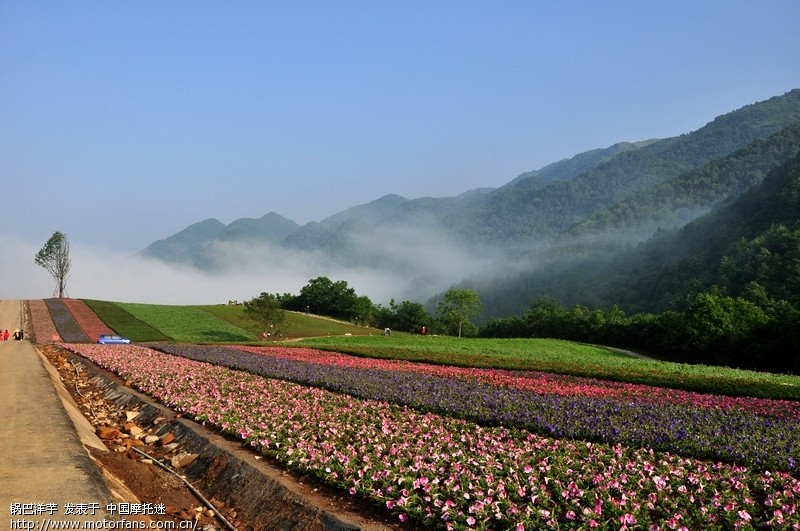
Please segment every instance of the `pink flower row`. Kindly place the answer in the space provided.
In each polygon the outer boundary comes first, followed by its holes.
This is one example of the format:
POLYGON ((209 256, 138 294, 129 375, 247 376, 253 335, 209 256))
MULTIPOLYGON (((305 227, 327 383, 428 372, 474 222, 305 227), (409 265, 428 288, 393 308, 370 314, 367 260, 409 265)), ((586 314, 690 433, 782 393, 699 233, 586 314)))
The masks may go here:
POLYGON ((695 407, 743 411, 758 415, 782 418, 800 419, 800 402, 746 397, 731 397, 581 377, 568 376, 535 371, 516 371, 445 366, 405 361, 367 358, 307 348, 283 347, 262 347, 236 346, 237 349, 257 354, 314 363, 344 367, 370 368, 391 371, 415 372, 449 378, 480 381, 492 385, 531 391, 541 394, 552 394, 566 396, 576 396, 685 405, 695 407))
POLYGON ((333 485, 381 503, 400 519, 442 525, 448 529, 539 529, 544 527, 623 528, 648 524, 651 529, 760 527, 800 528, 800 481, 782 472, 755 473, 741 467, 628 448, 545 438, 519 430, 482 427, 465 421, 418 412, 372 400, 364 400, 163 354, 142 347, 75 344, 65 346, 132 381, 134 385, 170 406, 235 435, 253 447, 292 467, 318 476, 333 485))
POLYGON ((30 317, 30 323, 31 330, 25 332, 27 337, 39 343, 46 343, 54 341, 60 341, 60 335, 53 321, 48 308, 44 300, 38 299, 26 300, 26 303, 30 317))
POLYGON ((113 330, 107 326, 85 302, 79 299, 64 298, 63 301, 78 325, 90 339, 95 340, 102 334, 114 334, 113 330))

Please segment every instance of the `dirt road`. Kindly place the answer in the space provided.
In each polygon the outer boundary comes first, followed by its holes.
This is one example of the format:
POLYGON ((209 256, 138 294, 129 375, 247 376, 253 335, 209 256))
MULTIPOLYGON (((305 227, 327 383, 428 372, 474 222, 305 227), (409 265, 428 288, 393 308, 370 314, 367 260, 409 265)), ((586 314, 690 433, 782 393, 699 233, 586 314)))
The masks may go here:
MULTIPOLYGON (((0 342, 0 457, 0 529, 19 528, 19 521, 36 522, 41 526, 45 520, 102 520, 106 515, 106 505, 114 500, 96 464, 92 462, 77 433, 76 429, 59 397, 39 351, 27 340, 9 340, 0 342), (38 510, 27 511, 35 514, 11 514, 14 503, 42 505, 58 509, 51 515, 49 509, 37 515, 38 510), (99 508, 94 515, 65 515, 66 504, 83 504, 99 508)), ((13 331, 23 325, 21 301, 1 300, 0 305, 0 329, 13 331)))

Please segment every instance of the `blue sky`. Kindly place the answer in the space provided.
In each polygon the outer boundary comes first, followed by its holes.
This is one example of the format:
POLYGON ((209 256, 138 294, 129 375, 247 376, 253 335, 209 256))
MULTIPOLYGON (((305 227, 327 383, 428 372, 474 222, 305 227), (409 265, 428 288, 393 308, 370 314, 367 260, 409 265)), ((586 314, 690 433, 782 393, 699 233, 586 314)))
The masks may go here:
POLYGON ((193 1, 81 2, 0 0, 0 173, 3 185, 2 234, 41 246, 56 229, 66 233, 72 243, 136 251, 195 222, 214 217, 225 223, 273 211, 303 224, 393 192, 410 198, 451 196, 476 187, 497 187, 525 172, 590 149, 627 141, 674 136, 699 128, 718 115, 800 87, 800 1, 448 1, 227 2, 193 1))

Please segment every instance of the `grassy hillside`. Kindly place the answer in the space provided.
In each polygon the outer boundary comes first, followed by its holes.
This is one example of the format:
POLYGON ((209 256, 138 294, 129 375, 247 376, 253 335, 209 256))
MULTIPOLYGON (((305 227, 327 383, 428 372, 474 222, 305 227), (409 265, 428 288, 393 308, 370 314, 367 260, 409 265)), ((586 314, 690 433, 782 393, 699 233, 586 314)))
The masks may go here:
POLYGON ((250 341, 254 339, 252 334, 225 320, 220 319, 196 306, 179 306, 130 303, 116 303, 122 308, 138 319, 156 328, 165 335, 175 341, 182 342, 235 342, 250 341))
MULTIPOLYGON (((162 305, 84 300, 92 309, 110 328, 136 342, 173 341, 191 343, 245 343, 262 341, 260 325, 247 317, 242 306, 220 305, 162 305)), ((349 323, 307 314, 287 312, 281 335, 282 339, 294 339, 308 337, 346 335, 365 335, 381 333, 374 329, 356 326, 349 323)))
POLYGON ((98 316, 105 323, 116 332, 125 336, 136 342, 153 341, 167 341, 169 338, 161 332, 158 329, 135 317, 117 303, 106 301, 84 299, 84 301, 98 316))
MULTIPOLYGON (((354 325, 350 323, 329 318, 315 315, 287 311, 281 334, 283 339, 293 339, 309 337, 330 336, 341 336, 346 334, 359 335, 379 334, 379 330, 354 325)), ((226 321, 249 332, 255 339, 259 339, 263 331, 259 324, 248 318, 244 313, 244 308, 240 306, 218 305, 197 306, 218 318, 226 321)))

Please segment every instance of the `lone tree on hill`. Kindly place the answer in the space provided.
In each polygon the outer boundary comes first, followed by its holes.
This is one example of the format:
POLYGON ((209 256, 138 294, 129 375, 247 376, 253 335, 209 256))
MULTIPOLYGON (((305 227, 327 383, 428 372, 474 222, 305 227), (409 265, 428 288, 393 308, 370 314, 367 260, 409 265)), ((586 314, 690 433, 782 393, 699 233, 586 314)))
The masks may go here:
POLYGON ((281 309, 280 302, 277 296, 262 291, 260 296, 244 302, 244 312, 247 316, 261 324, 264 329, 263 335, 265 338, 272 335, 279 335, 280 331, 279 327, 285 319, 285 312, 281 309))
POLYGON ((474 316, 481 312, 481 302, 478 293, 472 290, 466 289, 461 290, 455 289, 451 289, 446 292, 443 299, 439 304, 437 310, 444 320, 457 323, 458 337, 462 337, 462 328, 465 323, 469 323, 469 318, 474 316))
POLYGON ((64 298, 66 289, 66 282, 69 276, 71 265, 71 260, 69 256, 69 244, 66 234, 56 231, 39 251, 35 257, 35 263, 47 270, 56 281, 57 286, 54 292, 54 296, 57 292, 59 298, 64 298))

